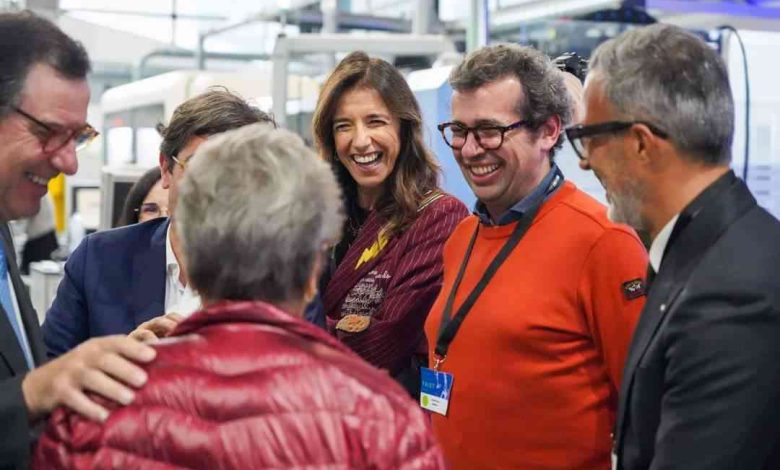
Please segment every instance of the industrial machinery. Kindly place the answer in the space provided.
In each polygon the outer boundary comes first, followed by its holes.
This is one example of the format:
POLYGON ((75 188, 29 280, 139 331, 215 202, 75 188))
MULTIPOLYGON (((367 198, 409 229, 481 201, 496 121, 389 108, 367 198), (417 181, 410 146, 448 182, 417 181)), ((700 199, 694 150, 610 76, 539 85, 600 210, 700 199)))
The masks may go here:
MULTIPOLYGON (((109 89, 103 95, 101 101, 103 116, 103 169, 101 178, 100 229, 115 227, 127 191, 146 169, 158 165, 160 137, 155 127, 161 123, 167 123, 176 107, 188 99, 212 87, 223 87, 239 95, 266 111, 271 110, 271 72, 265 69, 250 69, 244 72, 175 71, 148 78, 109 89)), ((318 83, 312 78, 289 75, 286 86, 288 91, 285 117, 274 116, 277 121, 308 139, 310 134, 311 117, 318 97, 318 83)))
MULTIPOLYGON (((167 123, 177 105, 213 86, 223 86, 269 112, 271 108, 271 72, 266 69, 249 69, 243 72, 175 71, 148 78, 109 89, 102 95, 101 104, 104 120, 104 163, 110 165, 133 163, 145 168, 156 165, 158 161, 160 138, 156 130, 157 123, 167 123)), ((287 79, 286 115, 281 119, 278 112, 275 117, 280 123, 306 137, 309 132, 311 114, 316 103, 318 88, 317 82, 312 78, 289 75, 287 79)))

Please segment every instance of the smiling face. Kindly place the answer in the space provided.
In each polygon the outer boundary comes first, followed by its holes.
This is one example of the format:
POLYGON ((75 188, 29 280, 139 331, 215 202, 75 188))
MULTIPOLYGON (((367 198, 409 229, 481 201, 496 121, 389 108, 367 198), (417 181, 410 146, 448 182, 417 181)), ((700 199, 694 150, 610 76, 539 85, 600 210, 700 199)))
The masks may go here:
POLYGON ((345 167, 357 184, 360 207, 371 208, 382 193, 385 182, 394 169, 400 150, 400 124, 398 119, 392 115, 378 92, 372 88, 360 87, 348 91, 343 94, 337 104, 333 122, 333 130, 335 149, 339 160, 345 167))
MULTIPOLYGON (((52 152, 45 152, 43 146, 47 131, 14 110, 0 120, 0 140, 3 144, 0 148, 0 220, 4 221, 31 216, 38 212, 41 198, 46 194, 49 180, 61 173, 71 175, 76 172, 78 165, 76 158, 75 143, 71 141, 61 148, 52 152)), ((17 107, 50 127, 57 129, 81 129, 85 124, 90 93, 86 80, 73 80, 64 78, 51 66, 36 63, 29 71, 17 107)))
POLYGON ((162 188, 168 191, 168 205, 169 217, 174 218, 176 205, 178 200, 179 187, 186 171, 184 167, 195 152, 202 143, 206 142, 206 138, 199 136, 193 136, 187 142, 176 157, 181 164, 174 163, 170 169, 168 161, 162 154, 160 155, 161 177, 161 184, 162 188))
MULTIPOLYGON (((580 168, 593 170, 596 176, 605 188, 608 202, 608 217, 615 222, 628 224, 638 230, 644 230, 646 225, 642 217, 642 202, 645 192, 638 176, 642 168, 637 165, 633 156, 633 150, 626 133, 609 133, 586 138, 583 142, 586 158, 580 162, 580 168)), ((583 126, 619 120, 618 115, 607 99, 601 79, 594 75, 586 82, 585 93, 586 110, 583 126)))
MULTIPOLYGON (((546 130, 536 135, 523 126, 509 131, 504 136, 503 144, 496 150, 484 150, 470 131, 464 146, 459 150, 453 149, 453 153, 467 182, 478 199, 484 204, 494 220, 533 191, 550 169, 549 151, 557 140, 558 128, 553 130, 554 138, 550 138, 546 130)), ((522 86, 516 77, 509 76, 470 90, 454 91, 452 98, 452 121, 468 127, 481 126, 506 126, 522 119, 517 113, 516 106, 523 97, 522 86)))

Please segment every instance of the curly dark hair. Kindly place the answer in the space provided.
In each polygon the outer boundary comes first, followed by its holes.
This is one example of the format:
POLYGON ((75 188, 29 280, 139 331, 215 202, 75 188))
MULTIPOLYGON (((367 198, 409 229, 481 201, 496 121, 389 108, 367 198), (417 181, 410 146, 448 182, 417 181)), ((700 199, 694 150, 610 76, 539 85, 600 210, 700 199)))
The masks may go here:
POLYGON ((174 162, 172 158, 176 156, 192 137, 199 136, 206 137, 255 123, 264 122, 275 123, 271 115, 251 105, 241 97, 231 92, 227 88, 218 86, 210 88, 205 92, 186 101, 176 108, 167 127, 159 123, 157 130, 161 136, 160 152, 167 161, 169 172, 174 168, 174 162))
MULTIPOLYGON (((514 44, 496 44, 479 49, 471 53, 450 73, 449 82, 452 88, 457 91, 469 91, 506 77, 517 77, 522 87, 522 99, 515 105, 518 115, 530 122, 530 129, 536 130, 552 116, 559 116, 563 128, 572 121, 572 109, 571 100, 560 72, 546 55, 531 47, 514 44)), ((550 151, 550 157, 554 157, 554 152, 562 146, 563 140, 562 132, 556 144, 550 151)))

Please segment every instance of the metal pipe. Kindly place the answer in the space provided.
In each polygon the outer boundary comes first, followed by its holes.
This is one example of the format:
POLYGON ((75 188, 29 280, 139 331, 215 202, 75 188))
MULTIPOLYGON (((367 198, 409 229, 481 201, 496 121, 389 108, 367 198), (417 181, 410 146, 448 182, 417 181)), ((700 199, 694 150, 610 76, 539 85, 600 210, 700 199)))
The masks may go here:
POLYGON ((441 35, 384 34, 380 35, 355 35, 340 33, 336 34, 320 34, 302 35, 291 37, 282 37, 277 40, 277 46, 281 39, 292 53, 343 52, 361 49, 369 53, 393 55, 434 55, 444 52, 455 51, 455 46, 449 38, 441 35))
MULTIPOLYGON (((403 18, 385 17, 350 13, 340 10, 338 14, 338 29, 342 30, 349 29, 360 29, 378 31, 403 33, 408 34, 411 30, 411 21, 403 18)), ((288 22, 303 25, 317 27, 322 27, 323 23, 322 12, 314 10, 300 10, 298 11, 285 13, 288 22)))
POLYGON ((198 70, 204 70, 206 57, 205 48, 205 42, 207 38, 213 36, 263 20, 265 14, 261 13, 259 14, 253 15, 241 21, 223 26, 210 29, 198 35, 198 44, 195 55, 196 59, 196 66, 198 70))
POLYGON ((196 68, 199 70, 205 70, 205 41, 207 36, 203 34, 199 34, 198 39, 198 44, 196 50, 195 56, 196 60, 196 68))
POLYGON ((202 71, 205 67, 205 40, 210 37, 257 22, 266 21, 276 21, 277 16, 287 10, 303 8, 312 4, 317 3, 318 0, 291 0, 288 8, 282 9, 275 6, 274 7, 265 9, 240 21, 222 26, 213 28, 199 34, 198 38, 197 59, 196 64, 198 69, 202 71))
MULTIPOLYGON (((61 8, 60 12, 64 13, 75 12, 93 13, 102 14, 133 16, 156 18, 171 18, 171 14, 167 13, 152 12, 119 10, 109 9, 87 8, 61 8)), ((211 21, 224 21, 228 19, 227 17, 215 15, 177 14, 177 18, 181 19, 211 21)), ((0 1, 0 8, 4 4, 0 1)))
POLYGON ((488 0, 471 0, 470 5, 471 9, 470 20, 467 27, 467 37, 466 52, 470 52, 479 48, 487 45, 489 41, 489 21, 488 0))
POLYGON ((432 13, 434 8, 434 0, 417 0, 412 23, 412 34, 416 34, 420 35, 429 33, 430 31, 432 17, 432 13))
POLYGON ((174 47, 176 43, 177 23, 177 17, 178 19, 177 10, 177 0, 172 0, 171 26, 171 46, 174 47))
MULTIPOLYGON (((293 54, 307 53, 331 53, 350 51, 359 49, 369 54, 386 55, 436 55, 447 52, 455 52, 456 48, 449 38, 439 35, 393 35, 359 36, 348 34, 321 34, 319 35, 303 35, 292 37, 281 36, 277 38, 273 56, 273 77, 272 88, 273 112, 276 119, 281 120, 286 118, 287 88, 287 69, 290 58, 293 54)), ((284 121, 278 123, 284 126, 284 121)))
POLYGON ((338 10, 336 0, 321 0, 320 5, 322 16, 322 27, 321 32, 327 34, 338 33, 338 10))
MULTIPOLYGON (((322 17, 322 23, 321 34, 333 34, 338 32, 338 6, 336 0, 321 0, 320 5, 322 17)), ((336 65, 336 59, 335 54, 328 54, 326 57, 326 63, 325 65, 328 70, 334 69, 336 65)))
MULTIPOLYGON (((133 69, 132 80, 136 81, 141 79, 145 76, 148 63, 151 59, 159 57, 191 58, 197 55, 197 50, 195 52, 183 49, 167 49, 158 49, 144 55, 133 69)), ((244 61, 257 60, 268 60, 272 57, 268 54, 255 54, 225 53, 212 52, 210 53, 204 53, 204 61, 206 57, 214 59, 244 61)), ((198 57, 198 62, 202 59, 198 57)))
POLYGON ((287 37, 280 35, 277 39, 273 54, 272 81, 272 114, 278 126, 282 127, 286 127, 287 82, 287 78, 290 54, 287 45, 287 37))

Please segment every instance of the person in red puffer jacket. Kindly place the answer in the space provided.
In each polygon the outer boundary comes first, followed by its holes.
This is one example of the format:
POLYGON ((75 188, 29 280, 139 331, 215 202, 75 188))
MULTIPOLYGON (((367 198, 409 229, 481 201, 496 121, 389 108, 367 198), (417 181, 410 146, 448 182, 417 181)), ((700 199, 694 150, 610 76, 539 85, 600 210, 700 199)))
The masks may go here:
POLYGON ((259 123, 229 132, 205 142, 190 160, 179 192, 176 219, 183 241, 185 265, 190 281, 202 298, 205 308, 182 321, 167 338, 156 341, 157 359, 145 368, 149 380, 125 408, 101 402, 113 410, 104 423, 89 421, 60 408, 51 417, 34 453, 33 468, 209 469, 314 468, 438 469, 447 467, 423 412, 387 374, 374 368, 322 330, 301 319, 306 304, 315 293, 325 247, 338 237, 343 221, 339 188, 328 166, 307 149, 297 135, 259 123))

